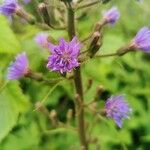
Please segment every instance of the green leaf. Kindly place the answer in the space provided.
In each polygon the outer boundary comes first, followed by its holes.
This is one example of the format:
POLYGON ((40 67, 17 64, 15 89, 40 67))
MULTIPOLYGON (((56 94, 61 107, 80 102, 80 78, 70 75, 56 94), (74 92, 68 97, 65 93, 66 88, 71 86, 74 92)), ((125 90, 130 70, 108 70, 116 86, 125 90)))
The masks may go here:
POLYGON ((20 50, 20 45, 14 34, 10 28, 8 22, 3 16, 0 16, 0 53, 7 53, 11 54, 16 53, 20 50))
POLYGON ((19 113, 22 112, 23 112, 29 107, 27 107, 29 103, 28 104, 27 97, 24 96, 19 86, 18 82, 14 81, 16 82, 8 83, 7 85, 0 95, 0 143, 3 140, 15 125, 17 121, 19 113))
POLYGON ((20 150, 29 150, 27 149, 37 150, 39 146, 38 146, 40 139, 40 134, 38 130, 38 125, 34 122, 31 123, 31 124, 18 130, 16 131, 18 132, 12 133, 8 136, 7 140, 3 141, 1 145, 1 150, 13 150, 11 149, 20 150), (29 137, 30 135, 30 139, 29 137))

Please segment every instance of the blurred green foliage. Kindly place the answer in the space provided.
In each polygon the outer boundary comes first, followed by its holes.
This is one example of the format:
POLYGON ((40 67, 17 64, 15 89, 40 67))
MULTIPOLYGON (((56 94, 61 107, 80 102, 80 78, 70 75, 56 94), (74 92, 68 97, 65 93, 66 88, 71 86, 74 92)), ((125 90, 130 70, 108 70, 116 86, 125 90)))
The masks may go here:
MULTIPOLYGON (((22 79, 19 81, 7 81, 6 78, 7 68, 9 64, 14 58, 15 55, 21 51, 26 51, 29 57, 30 67, 37 72, 41 72, 48 77, 57 77, 56 73, 50 72, 44 67, 48 54, 46 51, 42 50, 34 43, 33 38, 40 30, 38 27, 29 25, 28 24, 24 25, 21 21, 10 25, 4 16, 0 16, 0 150, 73 150, 79 149, 79 142, 77 133, 69 129, 62 128, 58 129, 53 129, 51 123, 45 115, 38 111, 34 111, 36 103, 44 98, 48 91, 53 90, 44 103, 47 108, 50 111, 54 109, 58 112, 58 116, 61 121, 65 123, 67 111, 71 108, 74 109, 73 99, 74 95, 73 83, 66 81, 61 82, 57 87, 50 87, 29 79, 22 79)), ((125 121, 122 130, 118 129, 112 120, 101 118, 96 121, 94 114, 90 114, 87 110, 87 119, 92 126, 91 136, 97 139, 97 142, 91 144, 90 150, 95 150, 95 146, 100 146, 102 150, 149 150, 150 148, 150 92, 150 72, 149 68, 150 64, 150 55, 141 53, 129 54, 121 58, 104 58, 97 60, 93 60, 82 66, 83 72, 84 87, 86 90, 88 79, 92 79, 93 83, 92 87, 85 96, 85 101, 88 102, 95 96, 97 85, 103 85, 105 90, 99 98, 98 106, 99 108, 103 107, 105 100, 111 95, 123 93, 132 107, 133 111, 131 118, 125 121)), ((133 0, 127 0, 121 1, 117 0, 113 0, 106 5, 98 5, 89 11, 85 10, 85 15, 79 18, 79 22, 77 26, 78 31, 78 35, 81 39, 87 36, 91 30, 94 24, 100 17, 101 11, 114 5, 118 6, 121 13, 121 18, 115 27, 106 27, 104 31, 104 37, 103 46, 99 53, 108 53, 113 52, 119 47, 129 41, 142 26, 150 26, 149 15, 150 17, 150 8, 149 10, 150 1, 148 0, 141 4, 138 3, 133 0)), ((67 33, 58 31, 51 30, 47 32, 57 40, 63 36, 67 38, 67 33)), ((32 6, 27 6, 27 8, 30 12, 32 6)), ((74 127, 74 118, 72 124, 74 127)), ((78 15, 82 14, 78 11, 78 15)))

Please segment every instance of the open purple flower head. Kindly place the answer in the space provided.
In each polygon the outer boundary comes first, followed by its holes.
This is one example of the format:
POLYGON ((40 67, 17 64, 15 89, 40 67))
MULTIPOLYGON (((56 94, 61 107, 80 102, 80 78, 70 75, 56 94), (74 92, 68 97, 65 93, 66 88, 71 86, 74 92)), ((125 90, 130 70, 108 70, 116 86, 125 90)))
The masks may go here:
POLYGON ((106 21, 106 23, 113 25, 115 24, 120 17, 120 14, 117 7, 113 6, 115 7, 112 7, 112 8, 108 10, 103 13, 103 17, 106 21))
POLYGON ((35 37, 34 39, 37 44, 42 48, 48 48, 48 42, 47 37, 48 39, 48 34, 41 32, 42 33, 38 33, 35 37))
POLYGON ((20 79, 18 78, 22 77, 27 74, 29 69, 28 66, 29 66, 28 64, 28 60, 25 52, 22 53, 17 55, 15 61, 11 63, 8 69, 7 79, 8 78, 9 80, 20 79))
POLYGON ((150 29, 148 27, 144 27, 142 28, 141 28, 134 38, 132 42, 133 48, 136 48, 141 50, 145 52, 150 52, 150 29))
POLYGON ((16 0, 5 0, 3 4, 1 5, 0 6, 0 13, 8 17, 11 17, 14 12, 15 14, 15 12, 17 8, 18 4, 16 0))
POLYGON ((125 100, 123 95, 119 95, 117 96, 113 96, 107 99, 105 106, 106 112, 107 117, 114 119, 114 120, 116 123, 120 128, 122 127, 123 119, 129 118, 129 114, 131 113, 131 109, 128 104, 125 100))
POLYGON ((49 47, 51 54, 48 59, 48 61, 47 68, 48 68, 53 71, 59 71, 60 73, 71 72, 75 67, 79 66, 78 57, 78 56, 80 52, 81 46, 79 42, 78 42, 76 37, 74 37, 71 42, 67 42, 62 38, 60 39, 59 44, 60 45, 54 45, 50 43, 49 42, 49 47))

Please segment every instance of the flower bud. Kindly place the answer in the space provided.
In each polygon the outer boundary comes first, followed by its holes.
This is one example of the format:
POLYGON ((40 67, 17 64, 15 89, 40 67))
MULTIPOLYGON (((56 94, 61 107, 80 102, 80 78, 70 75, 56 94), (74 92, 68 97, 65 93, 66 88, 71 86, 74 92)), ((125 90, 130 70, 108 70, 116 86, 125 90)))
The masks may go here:
POLYGON ((18 16, 26 20, 28 23, 33 24, 35 23, 35 18, 26 12, 23 8, 19 7, 18 7, 15 12, 17 16, 18 16))
POLYGON ((0 6, 0 13, 1 13, 6 16, 9 17, 11 17, 15 12, 18 7, 19 7, 17 1, 13 0, 5 0, 3 4, 1 5, 0 6))
POLYGON ((56 110, 53 109, 53 111, 52 109, 49 116, 52 122, 53 127, 54 126, 57 126, 58 125, 58 121, 57 114, 56 110))
POLYGON ((9 80, 13 80, 18 79, 22 77, 27 75, 29 72, 29 68, 28 59, 25 52, 22 53, 17 55, 15 61, 11 63, 8 69, 8 72, 7 77, 9 80))
POLYGON ((104 19, 106 24, 109 24, 114 25, 120 17, 120 14, 117 8, 118 7, 113 7, 107 11, 106 10, 103 14, 103 19, 104 19))
POLYGON ((38 45, 42 48, 48 48, 48 42, 49 44, 48 39, 48 34, 46 33, 40 32, 42 33, 38 33, 35 37, 34 39, 37 45, 38 45))
POLYGON ((143 27, 143 29, 142 27, 131 42, 130 44, 133 49, 138 49, 144 52, 145 52, 149 53, 150 51, 150 29, 147 27, 143 27))
POLYGON ((44 21, 47 25, 51 26, 50 21, 51 20, 47 9, 47 5, 45 3, 41 3, 38 5, 38 9, 40 13, 41 14, 44 21))
POLYGON ((122 125, 124 119, 128 119, 129 118, 129 114, 130 114, 132 110, 129 106, 127 102, 125 100, 123 95, 119 95, 117 96, 113 96, 109 98, 106 102, 105 106, 106 112, 107 117, 114 119, 115 122, 121 129, 122 125))
POLYGON ((99 39, 103 38, 102 37, 102 35, 98 32, 94 32, 90 43, 89 50, 89 56, 92 57, 94 56, 101 46, 101 43, 98 43, 99 39))

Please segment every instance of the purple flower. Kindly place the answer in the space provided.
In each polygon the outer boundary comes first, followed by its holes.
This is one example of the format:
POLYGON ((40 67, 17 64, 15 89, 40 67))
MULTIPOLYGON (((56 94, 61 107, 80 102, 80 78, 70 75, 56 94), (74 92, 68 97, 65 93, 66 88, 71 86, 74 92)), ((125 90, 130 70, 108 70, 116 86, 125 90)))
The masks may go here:
POLYGON ((75 36, 70 43, 66 42, 63 38, 59 40, 59 45, 54 45, 50 43, 49 46, 51 53, 51 54, 48 59, 48 62, 47 67, 53 71, 58 71, 62 73, 69 72, 71 72, 75 67, 79 66, 78 59, 77 59, 80 52, 81 46, 79 42, 77 42, 77 38, 75 36))
POLYGON ((35 37, 34 39, 37 44, 42 48, 48 48, 48 42, 47 37, 48 39, 48 34, 44 33, 38 33, 35 37))
POLYGON ((119 18, 120 18, 120 14, 117 8, 118 7, 112 7, 112 8, 107 11, 106 10, 103 14, 103 17, 106 23, 113 25, 114 25, 119 18))
POLYGON ((0 13, 1 13, 6 16, 9 17, 10 17, 14 14, 12 13, 15 13, 16 10, 18 5, 16 0, 5 0, 5 2, 1 5, 0 6, 0 13))
POLYGON ((114 120, 116 123, 120 128, 122 127, 122 123, 123 119, 129 118, 129 114, 131 111, 131 109, 124 99, 124 96, 123 95, 119 95, 117 96, 113 96, 107 99, 107 101, 105 105, 106 113, 107 117, 114 119, 114 120))
POLYGON ((144 27, 142 28, 141 28, 139 32, 138 32, 134 38, 131 43, 132 48, 136 49, 140 49, 145 52, 150 52, 150 29, 148 27, 144 27))
POLYGON ((28 72, 29 70, 28 65, 29 67, 28 62, 28 60, 25 52, 22 53, 17 55, 15 61, 11 63, 8 69, 7 79, 8 78, 9 80, 20 79, 18 78, 25 76, 28 72))

